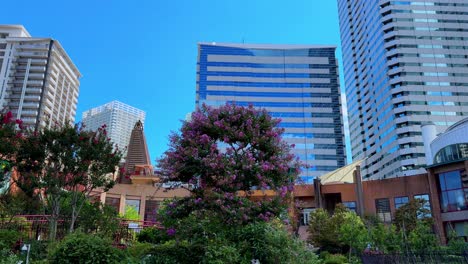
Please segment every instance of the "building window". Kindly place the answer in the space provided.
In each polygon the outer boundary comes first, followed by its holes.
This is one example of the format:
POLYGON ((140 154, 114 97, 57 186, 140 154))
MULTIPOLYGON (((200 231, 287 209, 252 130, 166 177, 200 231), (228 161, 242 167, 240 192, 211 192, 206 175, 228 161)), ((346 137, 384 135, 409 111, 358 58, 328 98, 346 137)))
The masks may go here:
POLYGON ((159 201, 150 200, 146 200, 144 220, 147 221, 156 222, 156 219, 157 211, 159 207, 159 201))
POLYGON ((434 158, 434 163, 440 163, 453 161, 460 160, 467 158, 468 158, 468 144, 466 143, 462 143, 458 144, 455 144, 447 146, 443 148, 437 152, 434 158))
POLYGON ((342 202, 343 205, 351 211, 356 212, 356 203, 355 201, 351 201, 349 202, 342 202))
POLYGON ((390 203, 388 198, 383 198, 381 199, 377 199, 375 200, 376 208, 376 212, 378 217, 384 222, 391 222, 391 218, 390 203))
POLYGON ((447 222, 445 225, 445 229, 447 237, 449 236, 451 232, 455 232, 456 236, 465 238, 466 241, 466 239, 468 234, 466 232, 468 229, 468 222, 466 221, 462 221, 464 222, 447 222))
POLYGON ((139 215, 140 211, 140 200, 135 200, 127 199, 126 202, 126 207, 129 206, 134 208, 139 215))
POLYGON ((316 209, 314 208, 306 208, 302 210, 301 219, 300 225, 308 225, 310 220, 310 214, 316 209))
POLYGON ((120 198, 118 198, 106 197, 105 202, 105 204, 115 209, 118 214, 120 207, 120 198))
POLYGON ((407 196, 403 196, 401 197, 395 197, 394 200, 395 205, 395 209, 397 209, 406 204, 407 202, 408 204, 409 198, 407 196))
POLYGON ((439 185, 441 192, 441 198, 440 200, 442 212, 448 212, 459 211, 468 209, 468 177, 465 170, 457 170, 438 174, 439 185))
POLYGON ((415 194, 414 199, 419 199, 424 201, 422 208, 426 212, 419 213, 417 217, 420 219, 425 218, 429 218, 432 216, 431 212, 431 208, 430 204, 429 195, 427 194, 422 194, 420 195, 416 195, 415 194))

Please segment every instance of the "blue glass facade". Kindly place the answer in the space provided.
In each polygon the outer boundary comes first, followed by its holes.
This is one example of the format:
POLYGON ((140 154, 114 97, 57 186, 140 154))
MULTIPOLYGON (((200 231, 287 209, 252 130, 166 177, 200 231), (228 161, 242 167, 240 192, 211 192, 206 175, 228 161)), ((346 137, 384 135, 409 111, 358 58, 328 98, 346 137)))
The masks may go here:
POLYGON ((345 165, 345 152, 340 97, 340 92, 335 54, 335 47, 261 45, 239 44, 218 44, 200 43, 199 48, 197 71, 197 88, 196 105, 204 104, 218 106, 230 102, 246 106, 252 103, 255 107, 264 108, 274 117, 282 119, 280 126, 286 129, 283 139, 296 146, 293 151, 302 161, 311 167, 302 171, 300 176, 305 183, 312 183, 314 178, 345 165))

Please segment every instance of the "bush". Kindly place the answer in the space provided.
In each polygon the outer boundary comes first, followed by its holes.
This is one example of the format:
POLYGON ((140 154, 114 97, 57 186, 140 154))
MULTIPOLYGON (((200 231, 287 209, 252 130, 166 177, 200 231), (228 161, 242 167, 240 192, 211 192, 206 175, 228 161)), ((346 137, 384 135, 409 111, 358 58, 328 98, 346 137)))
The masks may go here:
POLYGON ((0 249, 1 249, 5 248, 10 250, 13 249, 13 248, 18 240, 20 240, 21 236, 21 233, 15 230, 0 230, 0 249))
POLYGON ((147 255, 148 255, 151 250, 153 247, 153 245, 149 243, 136 243, 127 248, 127 251, 130 256, 134 258, 141 259, 147 255))
POLYGON ((344 255, 338 254, 329 254, 328 252, 324 252, 325 254, 322 253, 321 256, 323 259, 322 264, 343 264, 348 263, 348 259, 344 255))
POLYGON ((61 242, 57 246, 50 254, 50 263, 70 264, 75 263, 116 263, 124 257, 123 254, 112 246, 110 240, 104 239, 100 237, 92 235, 88 235, 81 233, 75 233, 68 236, 61 242))
POLYGON ((5 248, 1 248, 0 246, 0 264, 17 264, 19 261, 19 257, 11 252, 11 251, 5 248))
POLYGON ((159 228, 153 227, 149 227, 151 228, 146 228, 140 231, 137 235, 137 241, 142 243, 147 242, 145 243, 159 244, 163 241, 167 240, 167 235, 165 235, 159 228))

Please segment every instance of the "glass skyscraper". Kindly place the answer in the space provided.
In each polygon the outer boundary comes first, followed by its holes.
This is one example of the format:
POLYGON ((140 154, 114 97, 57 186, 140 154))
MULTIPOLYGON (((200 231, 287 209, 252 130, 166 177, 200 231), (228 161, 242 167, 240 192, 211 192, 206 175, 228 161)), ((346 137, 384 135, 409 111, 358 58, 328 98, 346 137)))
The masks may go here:
POLYGON ((451 125, 468 115, 468 2, 464 0, 373 1, 359 0, 338 0, 338 4, 348 111, 353 160, 366 158, 361 168, 364 178, 374 179, 414 175, 425 172, 425 162, 421 126, 430 122, 436 124, 438 133, 444 131, 451 125))
POLYGON ((232 44, 199 43, 198 50, 196 103, 199 107, 204 103, 211 106, 219 106, 228 102, 243 106, 252 105, 259 108, 265 108, 273 117, 282 119, 280 126, 286 129, 283 137, 289 144, 296 144, 292 152, 310 167, 303 170, 300 176, 305 183, 312 183, 314 178, 345 165, 345 150, 337 64, 334 46, 232 44))

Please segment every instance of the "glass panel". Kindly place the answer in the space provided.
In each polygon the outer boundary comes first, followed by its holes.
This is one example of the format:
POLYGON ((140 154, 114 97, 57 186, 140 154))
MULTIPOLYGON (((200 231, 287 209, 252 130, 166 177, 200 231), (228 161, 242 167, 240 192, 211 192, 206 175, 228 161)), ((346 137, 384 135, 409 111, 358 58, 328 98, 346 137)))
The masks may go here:
POLYGON ((441 202, 441 208, 442 212, 448 212, 449 210, 448 205, 449 207, 448 202, 449 204, 448 200, 448 196, 446 192, 443 192, 441 195, 441 199, 440 204, 441 202))
POLYGON ((459 223, 454 223, 454 229, 458 236, 465 236, 465 231, 468 227, 468 222, 457 222, 459 223))
POLYGON ((139 214, 140 210, 140 200, 126 200, 126 206, 130 206, 134 208, 139 214))
POLYGON ((343 205, 350 210, 356 212, 356 202, 352 201, 350 202, 342 202, 343 205))
POLYGON ((445 179, 445 175, 442 173, 443 174, 439 174, 439 186, 441 190, 441 191, 445 191, 446 189, 445 179))
POLYGON ((429 196, 428 194, 424 194, 420 195, 415 195, 414 198, 417 199, 421 199, 425 201, 423 208, 427 210, 430 213, 418 215, 418 218, 422 218, 431 217, 431 209, 430 205, 429 196))
POLYGON ((395 205, 395 209, 397 209, 404 205, 404 204, 408 203, 409 198, 405 196, 403 197, 398 197, 394 198, 395 205))
POLYGON ((384 198, 382 199, 376 199, 375 204, 376 202, 376 208, 377 216, 380 217, 383 222, 390 222, 391 220, 390 207, 390 203, 388 198, 384 198))
POLYGON ((105 204, 109 206, 114 208, 117 211, 115 212, 119 212, 120 204, 120 198, 118 198, 106 197, 105 204))
POLYGON ((145 211, 144 220, 147 221, 155 222, 156 221, 157 211, 159 207, 159 201, 150 200, 146 200, 145 207, 145 211))
POLYGON ((451 171, 453 172, 449 172, 443 173, 445 177, 446 185, 446 189, 448 190, 453 189, 457 189, 462 187, 461 183, 460 172, 458 171, 451 171))

